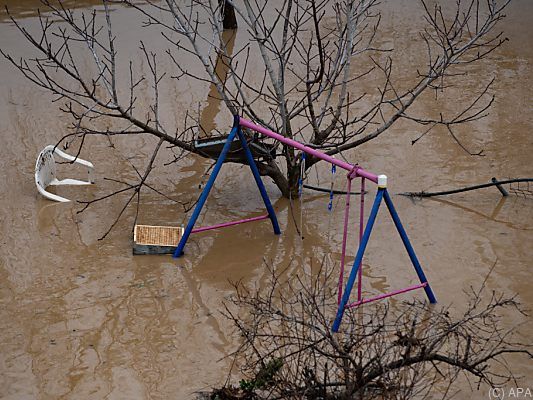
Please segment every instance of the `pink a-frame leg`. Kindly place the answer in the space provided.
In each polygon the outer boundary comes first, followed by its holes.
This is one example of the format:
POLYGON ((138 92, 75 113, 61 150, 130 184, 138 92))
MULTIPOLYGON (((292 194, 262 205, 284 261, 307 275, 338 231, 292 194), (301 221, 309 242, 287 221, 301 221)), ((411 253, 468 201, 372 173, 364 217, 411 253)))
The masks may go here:
MULTIPOLYGON (((364 208, 365 186, 365 178, 363 177, 361 178, 360 201, 360 208, 359 231, 359 244, 360 246, 363 235, 364 229, 364 208)), ((362 260, 358 272, 358 278, 357 297, 358 301, 362 301, 362 260)))
POLYGON ((340 265, 340 271, 338 285, 338 304, 340 304, 342 297, 344 275, 344 271, 346 250, 347 236, 349 217, 351 189, 351 184, 352 180, 349 175, 347 178, 347 189, 345 207, 344 224, 342 245, 340 265))
MULTIPOLYGON (((338 304, 340 304, 342 298, 343 288, 344 274, 346 253, 347 235, 349 221, 351 185, 354 174, 350 173, 347 178, 347 190, 345 206, 343 237, 340 264, 340 271, 338 285, 338 304)), ((360 207, 359 230, 359 245, 361 242, 364 229, 364 202, 365 182, 365 178, 361 176, 361 194, 360 207)), ((362 299, 362 262, 360 263, 358 274, 358 278, 357 297, 359 303, 362 299)))
POLYGON ((370 298, 366 299, 361 299, 357 301, 347 305, 346 308, 353 308, 358 306, 364 304, 379 300, 397 295, 404 293, 421 288, 424 288, 429 284, 426 282, 414 285, 401 289, 386 293, 370 298))
POLYGON ((235 221, 227 222, 215 225, 196 228, 191 231, 191 233, 198 233, 210 230, 222 228, 241 224, 251 222, 263 220, 269 218, 269 214, 267 214, 259 216, 235 221))

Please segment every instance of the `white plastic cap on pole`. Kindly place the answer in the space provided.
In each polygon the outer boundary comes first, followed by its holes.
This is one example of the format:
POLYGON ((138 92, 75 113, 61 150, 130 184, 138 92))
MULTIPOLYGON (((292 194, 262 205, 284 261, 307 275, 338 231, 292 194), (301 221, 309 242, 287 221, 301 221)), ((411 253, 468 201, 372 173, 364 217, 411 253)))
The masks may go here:
POLYGON ((385 175, 379 175, 378 178, 378 188, 386 188, 387 186, 387 176, 385 175))

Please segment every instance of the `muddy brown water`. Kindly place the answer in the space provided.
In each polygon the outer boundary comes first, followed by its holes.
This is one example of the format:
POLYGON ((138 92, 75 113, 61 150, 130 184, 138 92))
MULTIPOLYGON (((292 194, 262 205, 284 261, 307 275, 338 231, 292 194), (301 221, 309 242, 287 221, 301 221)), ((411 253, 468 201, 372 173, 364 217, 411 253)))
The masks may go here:
MULTIPOLYGON (((270 181, 266 186, 277 210, 283 234, 275 237, 267 221, 193 236, 184 257, 178 260, 165 256, 131 256, 133 208, 129 209, 115 230, 104 241, 97 240, 121 208, 125 198, 116 198, 77 215, 78 204, 54 204, 38 196, 33 179, 35 156, 46 144, 53 143, 65 132, 69 121, 50 101, 50 96, 26 82, 3 58, 0 62, 0 399, 164 399, 193 397, 193 392, 225 381, 230 361, 224 358, 237 344, 230 325, 220 314, 222 302, 234 291, 228 280, 260 285, 266 280, 265 260, 281 268, 292 264, 288 273, 295 275, 326 254, 335 263, 340 257, 342 213, 338 195, 334 214, 327 214, 327 197, 306 192, 304 199, 303 243, 294 229, 288 203, 270 181)), ((455 187, 489 181, 491 177, 533 177, 533 27, 533 3, 527 0, 514 1, 502 26, 510 40, 495 56, 477 68, 443 106, 445 111, 494 75, 497 98, 489 116, 459 132, 470 148, 484 148, 486 157, 469 157, 443 132, 437 131, 411 147, 421 128, 399 123, 383 136, 346 156, 373 171, 389 175, 391 193, 455 187)), ((464 305, 464 290, 479 283, 497 259, 497 265, 488 280, 489 289, 516 295, 526 308, 533 309, 533 199, 514 196, 502 198, 495 188, 437 199, 417 201, 394 195, 394 200, 439 302, 460 312, 464 305)), ((365 294, 376 294, 417 281, 390 223, 384 214, 379 218, 364 261, 365 294)), ((154 143, 150 137, 118 142, 113 150, 103 141, 91 140, 82 156, 96 164, 97 185, 90 188, 59 188, 58 193, 78 200, 108 193, 114 186, 102 177, 130 179, 135 175, 124 155, 134 155, 133 162, 142 165, 154 143)), ((209 200, 203 225, 261 213, 261 204, 248 170, 228 165, 209 200)), ((380 40, 400 49, 399 75, 420 61, 416 7, 410 2, 386 3, 380 40)), ((223 132, 232 121, 224 109, 204 101, 209 88, 185 82, 169 90, 162 106, 167 122, 180 124, 186 109, 197 108, 198 101, 209 108, 201 117, 223 132)), ((189 156, 177 165, 157 168, 152 183, 184 202, 199 195, 198 186, 210 162, 189 156)), ((149 224, 181 224, 187 220, 180 207, 157 195, 145 194, 138 222, 149 224)), ((136 28, 131 10, 118 7, 112 12, 123 55, 136 54, 141 36, 156 35, 136 28)), ((0 48, 18 56, 30 57, 33 53, 1 11, 0 18, 0 48)), ((36 1, 4 1, 30 30, 37 27, 35 13, 36 1)), ((519 384, 533 388, 533 365, 527 359, 512 359, 513 370, 523 377, 519 384)), ((517 317, 508 323, 522 323, 516 334, 522 342, 533 343, 533 325, 528 317, 517 317)), ((472 398, 467 386, 458 386, 458 398, 472 398)), ((97 1, 72 2, 72 7, 89 8, 97 1)), ((348 254, 354 257, 356 240, 351 237, 348 254)), ((439 112, 422 103, 416 111, 439 112)), ((322 185, 327 178, 327 166, 320 169, 322 185)), ((482 389, 473 396, 484 400, 489 395, 482 389)), ((422 293, 411 293, 401 298, 422 297, 422 293)), ((294 218, 299 219, 298 202, 294 218)), ((156 40, 154 46, 164 49, 156 40)))

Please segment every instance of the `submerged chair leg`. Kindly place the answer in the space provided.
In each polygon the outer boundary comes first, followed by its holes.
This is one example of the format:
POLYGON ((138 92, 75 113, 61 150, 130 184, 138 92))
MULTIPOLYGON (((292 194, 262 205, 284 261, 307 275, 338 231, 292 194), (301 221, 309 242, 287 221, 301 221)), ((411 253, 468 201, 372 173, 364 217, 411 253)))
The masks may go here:
POLYGON ((38 184, 37 187, 38 190, 41 195, 46 198, 57 202, 70 202, 70 200, 55 194, 51 193, 47 191, 38 184))
POLYGON ((52 181, 49 185, 59 186, 64 185, 72 185, 76 186, 91 185, 92 183, 93 182, 85 181, 81 181, 81 180, 66 178, 68 179, 56 180, 52 181))

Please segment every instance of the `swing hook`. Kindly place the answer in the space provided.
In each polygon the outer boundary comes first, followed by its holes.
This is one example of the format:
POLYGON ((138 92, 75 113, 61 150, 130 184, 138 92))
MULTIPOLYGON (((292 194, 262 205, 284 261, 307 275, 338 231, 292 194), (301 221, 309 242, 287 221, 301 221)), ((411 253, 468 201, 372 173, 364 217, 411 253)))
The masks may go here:
POLYGON ((351 171, 347 174, 348 179, 352 180, 357 177, 358 173, 358 171, 362 168, 358 165, 360 164, 355 164, 351 171))

